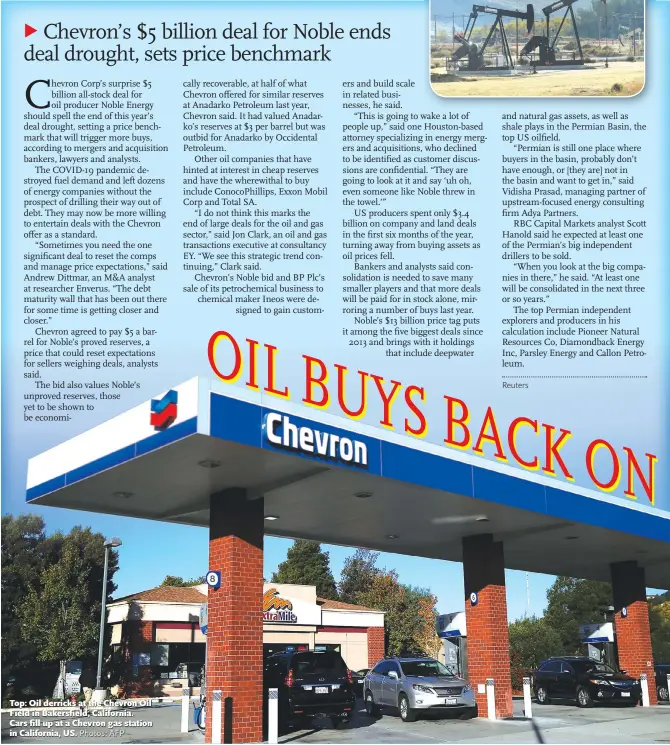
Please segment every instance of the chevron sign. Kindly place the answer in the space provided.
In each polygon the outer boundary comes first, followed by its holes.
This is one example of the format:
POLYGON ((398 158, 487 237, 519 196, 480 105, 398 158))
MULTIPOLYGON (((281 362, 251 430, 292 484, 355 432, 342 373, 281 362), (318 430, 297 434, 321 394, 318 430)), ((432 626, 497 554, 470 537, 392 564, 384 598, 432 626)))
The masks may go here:
POLYGON ((167 429, 175 420, 177 416, 178 391, 174 390, 170 390, 161 398, 151 400, 151 406, 150 423, 158 432, 167 429))

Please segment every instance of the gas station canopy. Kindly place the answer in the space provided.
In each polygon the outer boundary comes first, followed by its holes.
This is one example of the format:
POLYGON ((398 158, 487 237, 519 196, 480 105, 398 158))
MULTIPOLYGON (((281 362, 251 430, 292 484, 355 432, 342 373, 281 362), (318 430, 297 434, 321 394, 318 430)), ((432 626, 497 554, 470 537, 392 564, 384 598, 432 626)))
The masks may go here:
POLYGON ((329 415, 197 377, 29 460, 27 498, 29 503, 208 527, 211 494, 225 501, 227 489, 244 488, 248 499, 264 498, 266 534, 456 561, 462 561, 462 537, 488 533, 503 542, 506 568, 609 581, 611 563, 634 560, 646 570, 647 586, 670 589, 670 513, 617 499, 531 473, 329 415))

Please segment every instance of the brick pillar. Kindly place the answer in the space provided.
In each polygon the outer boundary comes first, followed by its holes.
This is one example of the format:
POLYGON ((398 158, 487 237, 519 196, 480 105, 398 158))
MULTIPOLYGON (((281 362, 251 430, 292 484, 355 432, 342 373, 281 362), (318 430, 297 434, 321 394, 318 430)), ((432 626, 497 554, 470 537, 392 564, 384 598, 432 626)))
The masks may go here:
POLYGON ((378 662, 384 658, 385 654, 385 627, 367 627, 368 667, 373 668, 378 662))
POLYGON ((222 742, 245 743, 263 741, 263 625, 262 621, 264 504, 262 499, 248 501, 243 489, 231 489, 212 496, 210 502, 210 530, 209 569, 221 571, 221 587, 217 589, 208 588, 208 622, 206 680, 207 697, 206 742, 211 742, 212 692, 222 690, 222 742), (224 716, 226 697, 232 700, 232 739, 225 740, 228 729, 224 716))
POLYGON ((494 542, 491 533, 463 538, 462 543, 468 654, 468 678, 475 692, 480 715, 485 716, 487 711, 486 694, 478 692, 478 687, 486 682, 486 678, 493 678, 495 686, 496 716, 501 718, 513 715, 509 642, 503 548, 502 543, 494 542), (477 603, 472 604, 471 593, 477 593, 477 603))
POLYGON ((638 566, 636 561, 625 561, 611 564, 612 589, 615 614, 615 627, 619 666, 635 678, 645 672, 648 677, 649 698, 652 705, 657 703, 656 687, 654 675, 654 664, 651 641, 648 604, 646 598, 646 585, 644 568, 638 566))

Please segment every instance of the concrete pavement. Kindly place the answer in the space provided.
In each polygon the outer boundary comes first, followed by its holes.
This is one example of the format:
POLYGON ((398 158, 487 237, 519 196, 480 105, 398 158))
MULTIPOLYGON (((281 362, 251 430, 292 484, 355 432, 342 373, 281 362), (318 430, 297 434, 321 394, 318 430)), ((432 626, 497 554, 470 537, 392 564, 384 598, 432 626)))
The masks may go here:
MULTIPOLYGON (((599 706, 589 709, 580 709, 573 705, 533 705, 534 719, 523 719, 522 702, 515 700, 515 715, 514 719, 491 722, 483 718, 465 721, 451 718, 427 717, 406 725, 393 710, 387 710, 381 718, 368 717, 359 699, 354 717, 345 728, 335 730, 328 719, 314 719, 312 728, 291 732, 281 737, 280 742, 286 744, 329 743, 333 745, 376 743, 383 745, 398 743, 417 744, 454 743, 494 745, 546 743, 552 745, 587 743, 670 745, 670 705, 666 704, 650 708, 599 706)), ((140 743, 204 743, 204 734, 193 725, 192 708, 189 712, 190 733, 180 733, 180 703, 157 703, 152 706, 133 709, 131 717, 122 717, 106 712, 104 716, 30 717, 15 713, 2 713, 2 742, 31 743, 35 744, 63 740, 74 745, 93 742, 140 743), (15 723, 40 720, 40 726, 15 723), (82 720, 100 724, 92 727, 81 724, 82 720)))
POLYGON ((523 719, 522 702, 515 700, 515 719, 491 722, 483 718, 465 721, 451 718, 425 718, 413 723, 403 723, 396 712, 390 710, 378 719, 369 718, 360 704, 348 728, 334 729, 327 719, 315 720, 315 725, 323 724, 324 729, 314 728, 288 734, 279 740, 283 743, 330 743, 334 745, 360 743, 468 743, 496 744, 559 743, 670 743, 670 705, 644 708, 601 706, 582 710, 573 705, 533 705, 533 720, 523 719))

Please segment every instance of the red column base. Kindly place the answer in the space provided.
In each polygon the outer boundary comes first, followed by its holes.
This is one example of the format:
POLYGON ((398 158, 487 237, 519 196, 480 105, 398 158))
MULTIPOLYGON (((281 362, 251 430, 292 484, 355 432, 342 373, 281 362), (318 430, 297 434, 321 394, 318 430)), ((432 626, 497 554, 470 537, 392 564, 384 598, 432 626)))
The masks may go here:
POLYGON ((644 571, 634 560, 611 565, 612 585, 615 613, 615 627, 619 667, 633 677, 637 678, 643 673, 647 675, 650 705, 658 704, 655 679, 654 664, 651 641, 648 605, 646 599, 646 585, 644 571))
POLYGON ((263 631, 262 608, 263 586, 263 499, 247 500, 244 490, 232 489, 210 497, 210 536, 209 569, 221 572, 221 587, 208 589, 208 623, 206 677, 207 708, 205 742, 212 742, 212 699, 215 691, 221 691, 222 714, 221 733, 223 743, 250 743, 263 741, 263 631))
POLYGON ((480 716, 487 716, 488 709, 485 685, 487 679, 494 679, 496 718, 504 718, 513 716, 512 692, 503 549, 502 543, 495 543, 491 534, 463 538, 463 560, 466 618, 468 641, 468 679, 474 690, 480 716), (484 694, 478 691, 483 684, 484 694))

